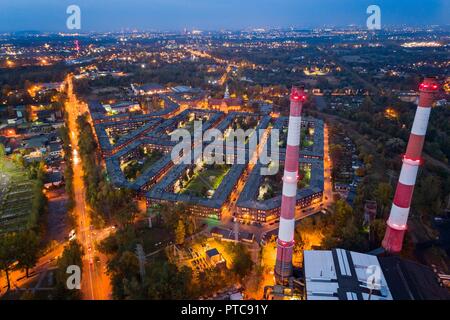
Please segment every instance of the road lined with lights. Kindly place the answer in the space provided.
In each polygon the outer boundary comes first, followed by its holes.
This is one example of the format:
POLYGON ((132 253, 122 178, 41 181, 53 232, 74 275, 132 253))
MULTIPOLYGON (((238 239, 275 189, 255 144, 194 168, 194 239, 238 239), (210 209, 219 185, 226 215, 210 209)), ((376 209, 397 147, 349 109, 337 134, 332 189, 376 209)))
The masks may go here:
POLYGON ((68 126, 73 153, 73 160, 72 162, 74 175, 73 180, 75 197, 75 205, 74 212, 77 222, 77 233, 78 239, 82 245, 84 250, 82 283, 81 288, 83 299, 96 300, 103 300, 110 299, 111 288, 108 276, 105 273, 106 258, 95 250, 95 244, 99 239, 93 230, 88 212, 88 206, 85 197, 85 187, 83 177, 83 169, 81 159, 79 155, 78 139, 79 135, 76 120, 78 116, 88 111, 87 105, 78 100, 73 90, 72 75, 69 75, 66 80, 68 100, 65 105, 66 110, 68 114, 68 126))

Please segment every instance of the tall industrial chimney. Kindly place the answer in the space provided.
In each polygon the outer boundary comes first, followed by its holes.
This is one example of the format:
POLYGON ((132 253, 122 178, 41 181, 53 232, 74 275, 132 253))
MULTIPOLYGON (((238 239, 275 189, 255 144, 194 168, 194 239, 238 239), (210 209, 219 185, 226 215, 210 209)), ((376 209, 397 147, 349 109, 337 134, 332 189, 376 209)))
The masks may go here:
POLYGON ((291 92, 290 101, 290 112, 288 128, 287 144, 284 170, 282 196, 281 212, 277 245, 277 254, 275 270, 275 276, 278 283, 286 283, 288 279, 292 276, 292 261, 294 242, 295 216, 296 198, 297 191, 298 171, 299 152, 301 125, 301 115, 303 102, 307 99, 303 89, 293 87, 291 92))
POLYGON ((430 114, 433 103, 439 86, 436 80, 432 78, 427 78, 419 85, 420 96, 408 144, 406 153, 403 158, 403 163, 389 218, 387 222, 387 227, 385 236, 381 246, 388 252, 393 253, 397 253, 401 252, 405 232, 407 228, 407 222, 413 193, 419 166, 422 162, 421 156, 430 114))
POLYGON ((76 54, 78 57, 80 53, 80 45, 78 40, 76 40, 74 41, 76 54))

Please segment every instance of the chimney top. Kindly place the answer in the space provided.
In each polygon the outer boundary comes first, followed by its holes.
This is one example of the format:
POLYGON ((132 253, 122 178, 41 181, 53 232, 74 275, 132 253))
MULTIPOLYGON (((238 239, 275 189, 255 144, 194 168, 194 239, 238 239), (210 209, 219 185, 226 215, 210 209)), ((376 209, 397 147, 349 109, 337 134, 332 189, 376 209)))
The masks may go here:
POLYGON ((298 101, 302 102, 306 101, 306 95, 303 87, 292 87, 291 93, 290 97, 291 101, 298 101))
POLYGON ((419 91, 424 92, 435 92, 439 90, 439 85, 438 81, 434 78, 425 78, 421 84, 419 86, 419 91))

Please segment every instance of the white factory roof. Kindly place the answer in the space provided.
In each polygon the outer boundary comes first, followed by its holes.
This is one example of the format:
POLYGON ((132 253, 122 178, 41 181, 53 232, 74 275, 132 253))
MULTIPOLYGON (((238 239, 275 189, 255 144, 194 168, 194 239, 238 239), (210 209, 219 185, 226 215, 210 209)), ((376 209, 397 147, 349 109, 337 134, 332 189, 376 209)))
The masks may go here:
POLYGON ((304 266, 306 293, 307 300, 370 300, 393 300, 379 262, 376 256, 343 250, 344 249, 334 249, 329 251, 304 250, 304 266))

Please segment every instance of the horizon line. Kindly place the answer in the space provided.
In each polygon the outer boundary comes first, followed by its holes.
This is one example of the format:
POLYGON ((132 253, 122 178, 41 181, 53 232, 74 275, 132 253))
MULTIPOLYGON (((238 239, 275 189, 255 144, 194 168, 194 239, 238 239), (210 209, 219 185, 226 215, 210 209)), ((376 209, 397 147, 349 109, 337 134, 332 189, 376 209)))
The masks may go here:
MULTIPOLYGON (((351 24, 349 25, 332 25, 310 26, 252 26, 240 28, 205 28, 189 27, 172 29, 156 28, 144 28, 124 27, 119 29, 111 30, 50 30, 28 29, 6 30, 0 30, 0 34, 24 33, 28 32, 33 33, 41 33, 58 34, 62 33, 67 34, 71 33, 76 34, 103 33, 138 33, 153 32, 157 33, 190 32, 195 31, 220 33, 221 32, 254 32, 258 30, 262 32, 277 31, 311 31, 319 29, 357 29, 363 31, 375 31, 367 29, 367 26, 351 24)), ((445 28, 450 27, 450 24, 428 24, 424 25, 404 24, 396 25, 395 23, 390 25, 386 25, 378 31, 389 30, 403 28, 445 28)))

